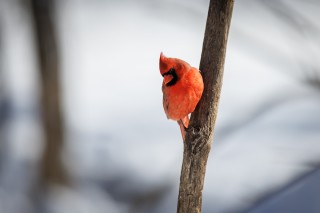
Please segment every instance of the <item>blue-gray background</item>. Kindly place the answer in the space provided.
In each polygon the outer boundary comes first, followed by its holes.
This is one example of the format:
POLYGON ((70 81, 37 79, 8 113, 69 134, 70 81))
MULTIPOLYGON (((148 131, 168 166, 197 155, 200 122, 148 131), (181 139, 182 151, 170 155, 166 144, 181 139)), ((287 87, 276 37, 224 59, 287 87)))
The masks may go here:
MULTIPOLYGON (((158 68, 159 55, 162 50, 167 56, 184 59, 194 66, 198 66, 199 62, 209 1, 175 0, 128 0, 118 1, 96 0, 57 0, 55 18, 59 40, 62 95, 66 132, 66 143, 63 159, 74 181, 73 188, 53 187, 43 200, 47 210, 56 213, 175 213, 182 156, 182 142, 178 126, 175 122, 167 120, 162 108, 161 77, 158 68)), ((320 3, 316 0, 236 0, 230 31, 226 60, 224 80, 214 141, 208 164, 203 196, 203 213, 249 212, 254 213, 281 213, 320 212, 320 32, 320 3)), ((36 209, 29 191, 35 184, 37 167, 42 151, 42 130, 38 115, 39 85, 34 45, 34 34, 30 17, 24 1, 14 0, 0 0, 0 209, 0 213, 31 213, 36 209)))

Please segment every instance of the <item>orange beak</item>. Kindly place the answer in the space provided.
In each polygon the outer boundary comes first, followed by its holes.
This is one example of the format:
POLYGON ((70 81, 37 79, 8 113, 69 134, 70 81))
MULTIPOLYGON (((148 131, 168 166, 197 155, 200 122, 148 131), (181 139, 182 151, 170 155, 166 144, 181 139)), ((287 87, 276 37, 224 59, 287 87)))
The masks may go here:
POLYGON ((164 83, 166 84, 170 82, 173 78, 173 76, 171 75, 165 75, 164 78, 164 83))

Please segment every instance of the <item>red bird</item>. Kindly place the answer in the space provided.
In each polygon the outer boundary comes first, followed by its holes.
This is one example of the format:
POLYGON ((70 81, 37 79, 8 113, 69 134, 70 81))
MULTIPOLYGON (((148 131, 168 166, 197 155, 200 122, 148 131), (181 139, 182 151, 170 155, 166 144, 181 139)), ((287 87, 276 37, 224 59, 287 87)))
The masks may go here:
POLYGON ((185 142, 185 128, 188 128, 189 123, 189 119, 188 115, 194 111, 202 95, 204 87, 203 80, 199 70, 195 67, 191 67, 188 63, 182 60, 175 58, 167 58, 161 51, 159 64, 160 72, 164 79, 163 80, 162 88, 163 94, 163 107, 168 119, 176 120, 179 124, 183 140, 185 142))

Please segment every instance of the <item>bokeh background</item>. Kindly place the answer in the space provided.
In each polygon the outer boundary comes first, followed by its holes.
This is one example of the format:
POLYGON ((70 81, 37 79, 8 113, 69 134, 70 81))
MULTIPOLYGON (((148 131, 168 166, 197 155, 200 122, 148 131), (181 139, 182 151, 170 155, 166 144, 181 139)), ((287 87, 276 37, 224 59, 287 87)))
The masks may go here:
MULTIPOLYGON (((158 69, 159 54, 162 50, 167 56, 180 58, 197 67, 200 59, 209 0, 194 1, 190 0, 56 0, 52 10, 58 45, 60 82, 65 136, 64 146, 61 158, 71 182, 61 185, 52 182, 45 191, 40 189, 39 173, 44 145, 39 99, 41 91, 34 25, 28 0, 0 0, 0 213, 32 213, 37 212, 70 213, 170 213, 176 211, 177 198, 183 147, 179 127, 175 122, 167 120, 162 108, 161 76, 158 69)), ((215 213, 245 212, 252 213, 320 213, 320 2, 316 0, 239 0, 235 2, 229 37, 223 85, 214 141, 208 163, 203 196, 203 213, 215 213)))

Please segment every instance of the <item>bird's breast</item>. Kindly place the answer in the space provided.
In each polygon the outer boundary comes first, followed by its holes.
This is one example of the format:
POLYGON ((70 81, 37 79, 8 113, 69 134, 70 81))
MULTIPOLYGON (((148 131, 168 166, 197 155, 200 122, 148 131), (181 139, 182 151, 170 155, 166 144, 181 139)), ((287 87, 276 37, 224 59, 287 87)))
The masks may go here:
POLYGON ((194 70, 197 72, 191 72, 184 76, 180 78, 175 85, 171 86, 166 86, 164 82, 162 87, 163 93, 163 104, 164 110, 168 118, 174 120, 179 120, 194 111, 195 108, 201 97, 203 90, 203 83, 201 75, 198 70, 194 70))

